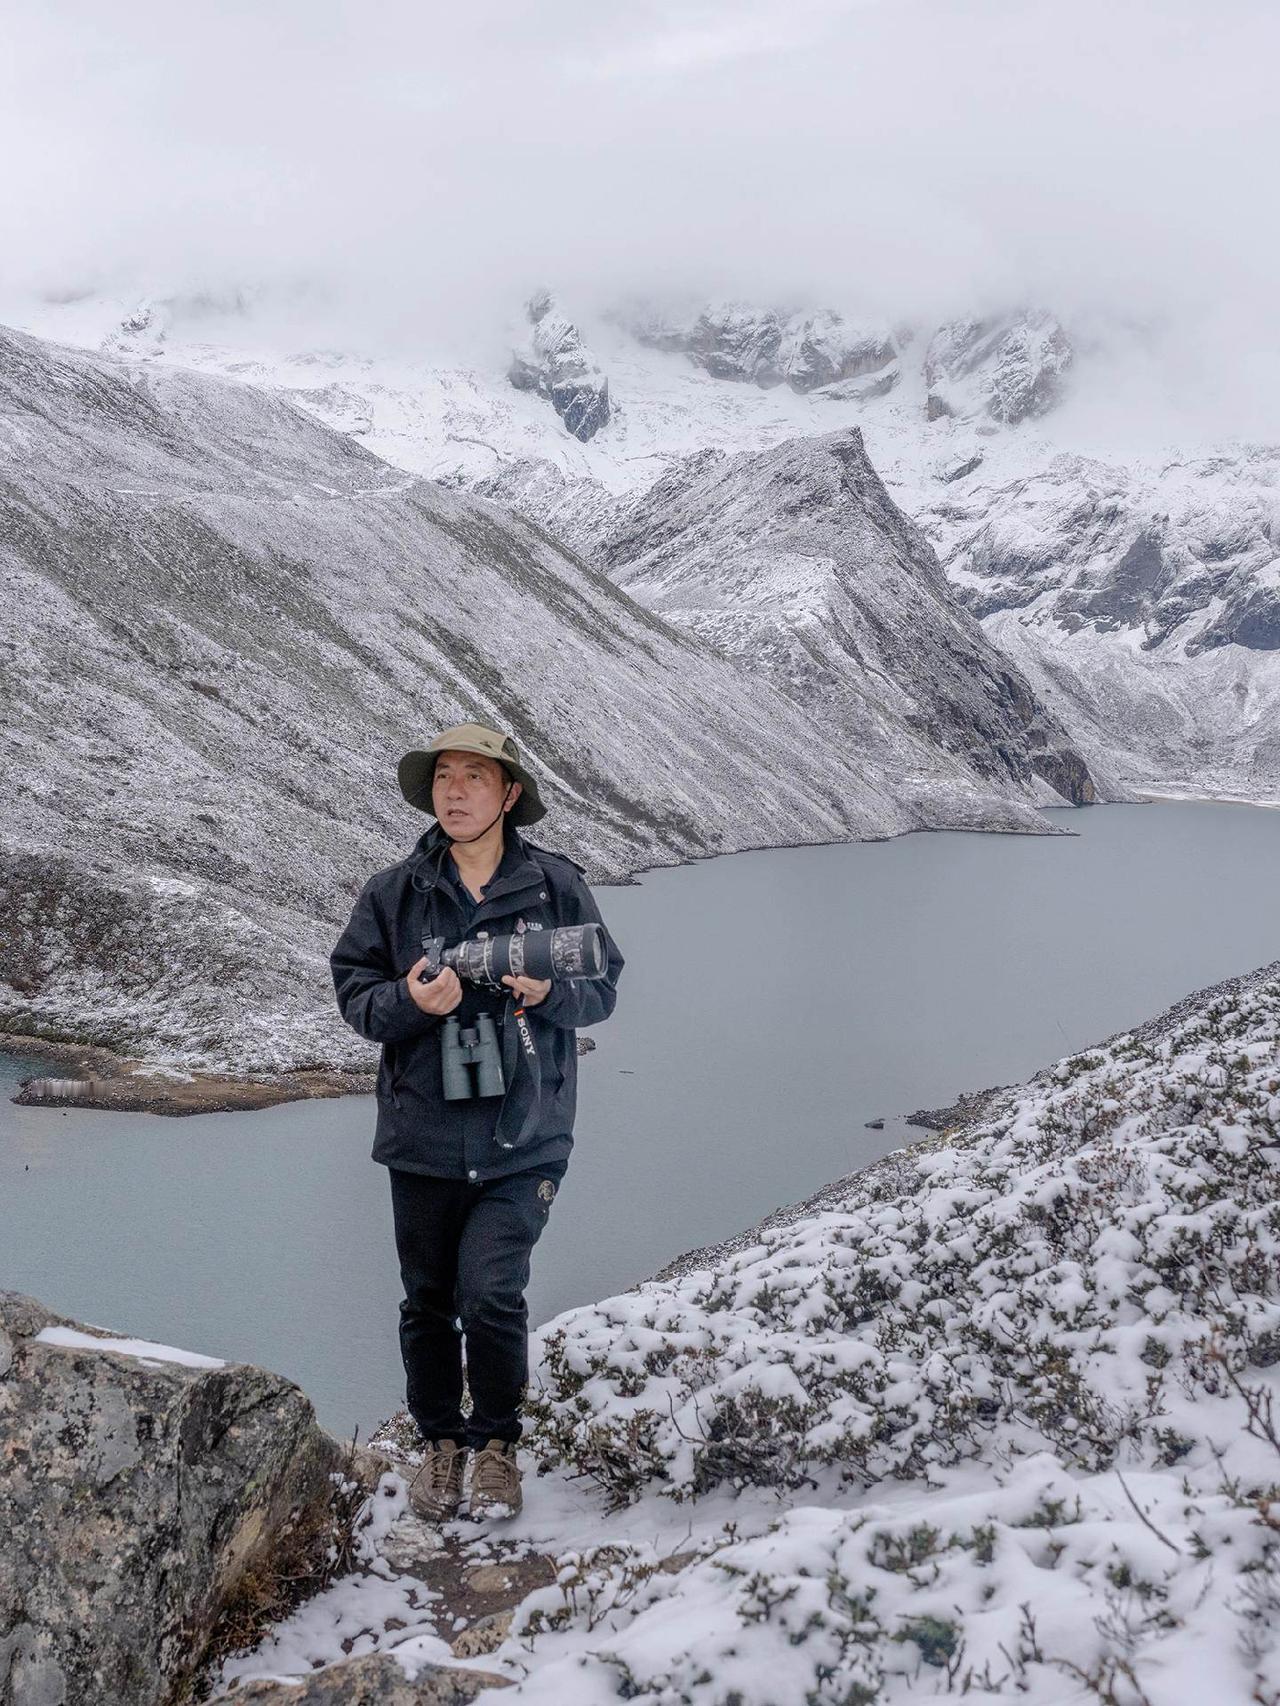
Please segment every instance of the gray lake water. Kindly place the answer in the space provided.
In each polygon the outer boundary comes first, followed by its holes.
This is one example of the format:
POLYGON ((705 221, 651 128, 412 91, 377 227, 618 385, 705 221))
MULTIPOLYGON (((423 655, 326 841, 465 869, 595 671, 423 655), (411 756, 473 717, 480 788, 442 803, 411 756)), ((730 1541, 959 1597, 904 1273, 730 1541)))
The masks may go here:
MULTIPOLYGON (((549 1227, 535 1253, 529 1300, 533 1322, 629 1286, 686 1249, 724 1237, 915 1137, 894 1115, 951 1101, 959 1091, 1008 1082, 1151 1015, 1186 992, 1280 956, 1280 812, 1225 804, 1109 806, 1051 815, 1071 836, 924 834, 887 842, 745 853, 647 874, 638 886, 597 889, 602 910, 627 959, 614 1019, 591 1032, 598 1049, 581 1061, 577 1145, 549 1227)), ((385 1172, 368 1160, 374 1110, 368 1097, 292 1104, 256 1113, 182 1118, 16 1108, 6 1100, 31 1065, 0 1058, 0 1287, 30 1292, 58 1311, 126 1333, 271 1367, 301 1382, 329 1428, 364 1434, 400 1402, 396 1274, 385 1172)))

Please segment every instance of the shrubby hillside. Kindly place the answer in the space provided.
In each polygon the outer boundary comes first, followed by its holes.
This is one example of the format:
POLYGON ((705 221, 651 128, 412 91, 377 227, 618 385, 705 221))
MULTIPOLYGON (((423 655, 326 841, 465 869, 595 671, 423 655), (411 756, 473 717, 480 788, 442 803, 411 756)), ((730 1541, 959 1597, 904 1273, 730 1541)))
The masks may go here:
MULTIPOLYGON (((229 1679, 301 1674, 351 1653, 394 1653, 406 1672, 468 1652, 533 1706, 598 1706, 621 1698, 676 1706, 897 1706, 942 1695, 1056 1706, 1278 1706, 1280 1683, 1280 962, 1188 998, 1149 1024, 1058 1062, 996 1101, 983 1121, 908 1148, 618 1296, 564 1314, 535 1334, 532 1457, 522 1518, 476 1536, 461 1522, 426 1543, 398 1518, 404 1488, 391 1477, 370 1517, 380 1536, 374 1572, 341 1580, 226 1669, 229 1679), (455 1637, 419 1592, 445 1558, 509 1582, 508 1610, 455 1637)), ((410 1432, 390 1423, 379 1440, 412 1471, 410 1432)))
POLYGON ((644 1573, 634 1559, 599 1563, 566 1593, 549 1590, 523 1609, 541 1663, 529 1699, 602 1700, 606 1692, 572 1691, 577 1670, 613 1678, 622 1697, 721 1703, 893 1701, 942 1692, 1174 1706, 1191 1699, 1280 1700, 1280 1418, 1273 1414, 1280 1335, 1280 964, 1187 1001, 1151 1025, 1060 1062, 1008 1096, 993 1120, 893 1156, 719 1251, 686 1257, 675 1274, 561 1318, 544 1330, 536 1447, 545 1468, 587 1476, 612 1507, 676 1501, 694 1527, 701 1502, 773 1489, 778 1514, 747 1539, 727 1528, 680 1574, 644 1573))

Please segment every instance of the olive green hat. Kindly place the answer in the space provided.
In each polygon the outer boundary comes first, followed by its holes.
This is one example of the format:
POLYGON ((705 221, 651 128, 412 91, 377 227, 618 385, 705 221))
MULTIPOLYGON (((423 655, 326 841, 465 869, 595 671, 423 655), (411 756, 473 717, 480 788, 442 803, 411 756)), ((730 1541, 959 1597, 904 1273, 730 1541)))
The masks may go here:
POLYGON ((444 730, 436 736, 425 750, 413 750, 403 754, 398 767, 399 786, 408 803, 434 817, 432 787, 436 762, 440 753, 449 749, 473 752, 496 760, 522 787, 522 793, 505 817, 515 828, 536 822, 546 816, 546 808, 541 801, 536 781, 522 763, 516 742, 509 736, 477 723, 465 723, 444 730))

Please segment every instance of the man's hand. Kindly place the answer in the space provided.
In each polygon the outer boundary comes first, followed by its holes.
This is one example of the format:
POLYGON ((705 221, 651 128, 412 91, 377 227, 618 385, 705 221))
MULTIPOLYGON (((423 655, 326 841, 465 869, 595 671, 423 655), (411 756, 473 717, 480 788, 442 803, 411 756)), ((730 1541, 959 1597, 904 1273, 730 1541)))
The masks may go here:
POLYGON ((445 966, 430 982, 419 981, 428 961, 424 956, 416 962, 407 975, 407 985, 411 999, 423 1013, 440 1016, 450 1012, 460 1004, 462 997, 461 983, 453 967, 445 966))
POLYGON ((532 1007, 543 1001, 550 991, 552 986, 551 981, 507 974, 503 977, 502 982, 510 986, 517 999, 517 1004, 526 1007, 532 1007))

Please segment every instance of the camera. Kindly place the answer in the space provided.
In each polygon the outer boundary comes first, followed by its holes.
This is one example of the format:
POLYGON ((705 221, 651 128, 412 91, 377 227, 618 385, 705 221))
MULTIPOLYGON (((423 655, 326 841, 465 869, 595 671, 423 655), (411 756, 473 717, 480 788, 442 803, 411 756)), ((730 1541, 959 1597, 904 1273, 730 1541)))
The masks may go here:
POLYGON ((443 937, 423 937, 423 951, 427 962, 421 981, 431 981, 446 965, 453 968, 461 980, 496 989, 504 988, 502 980, 506 974, 553 981, 561 979, 600 979, 607 974, 607 957, 603 927, 595 922, 543 930, 527 930, 505 935, 467 940, 446 949, 443 937))

